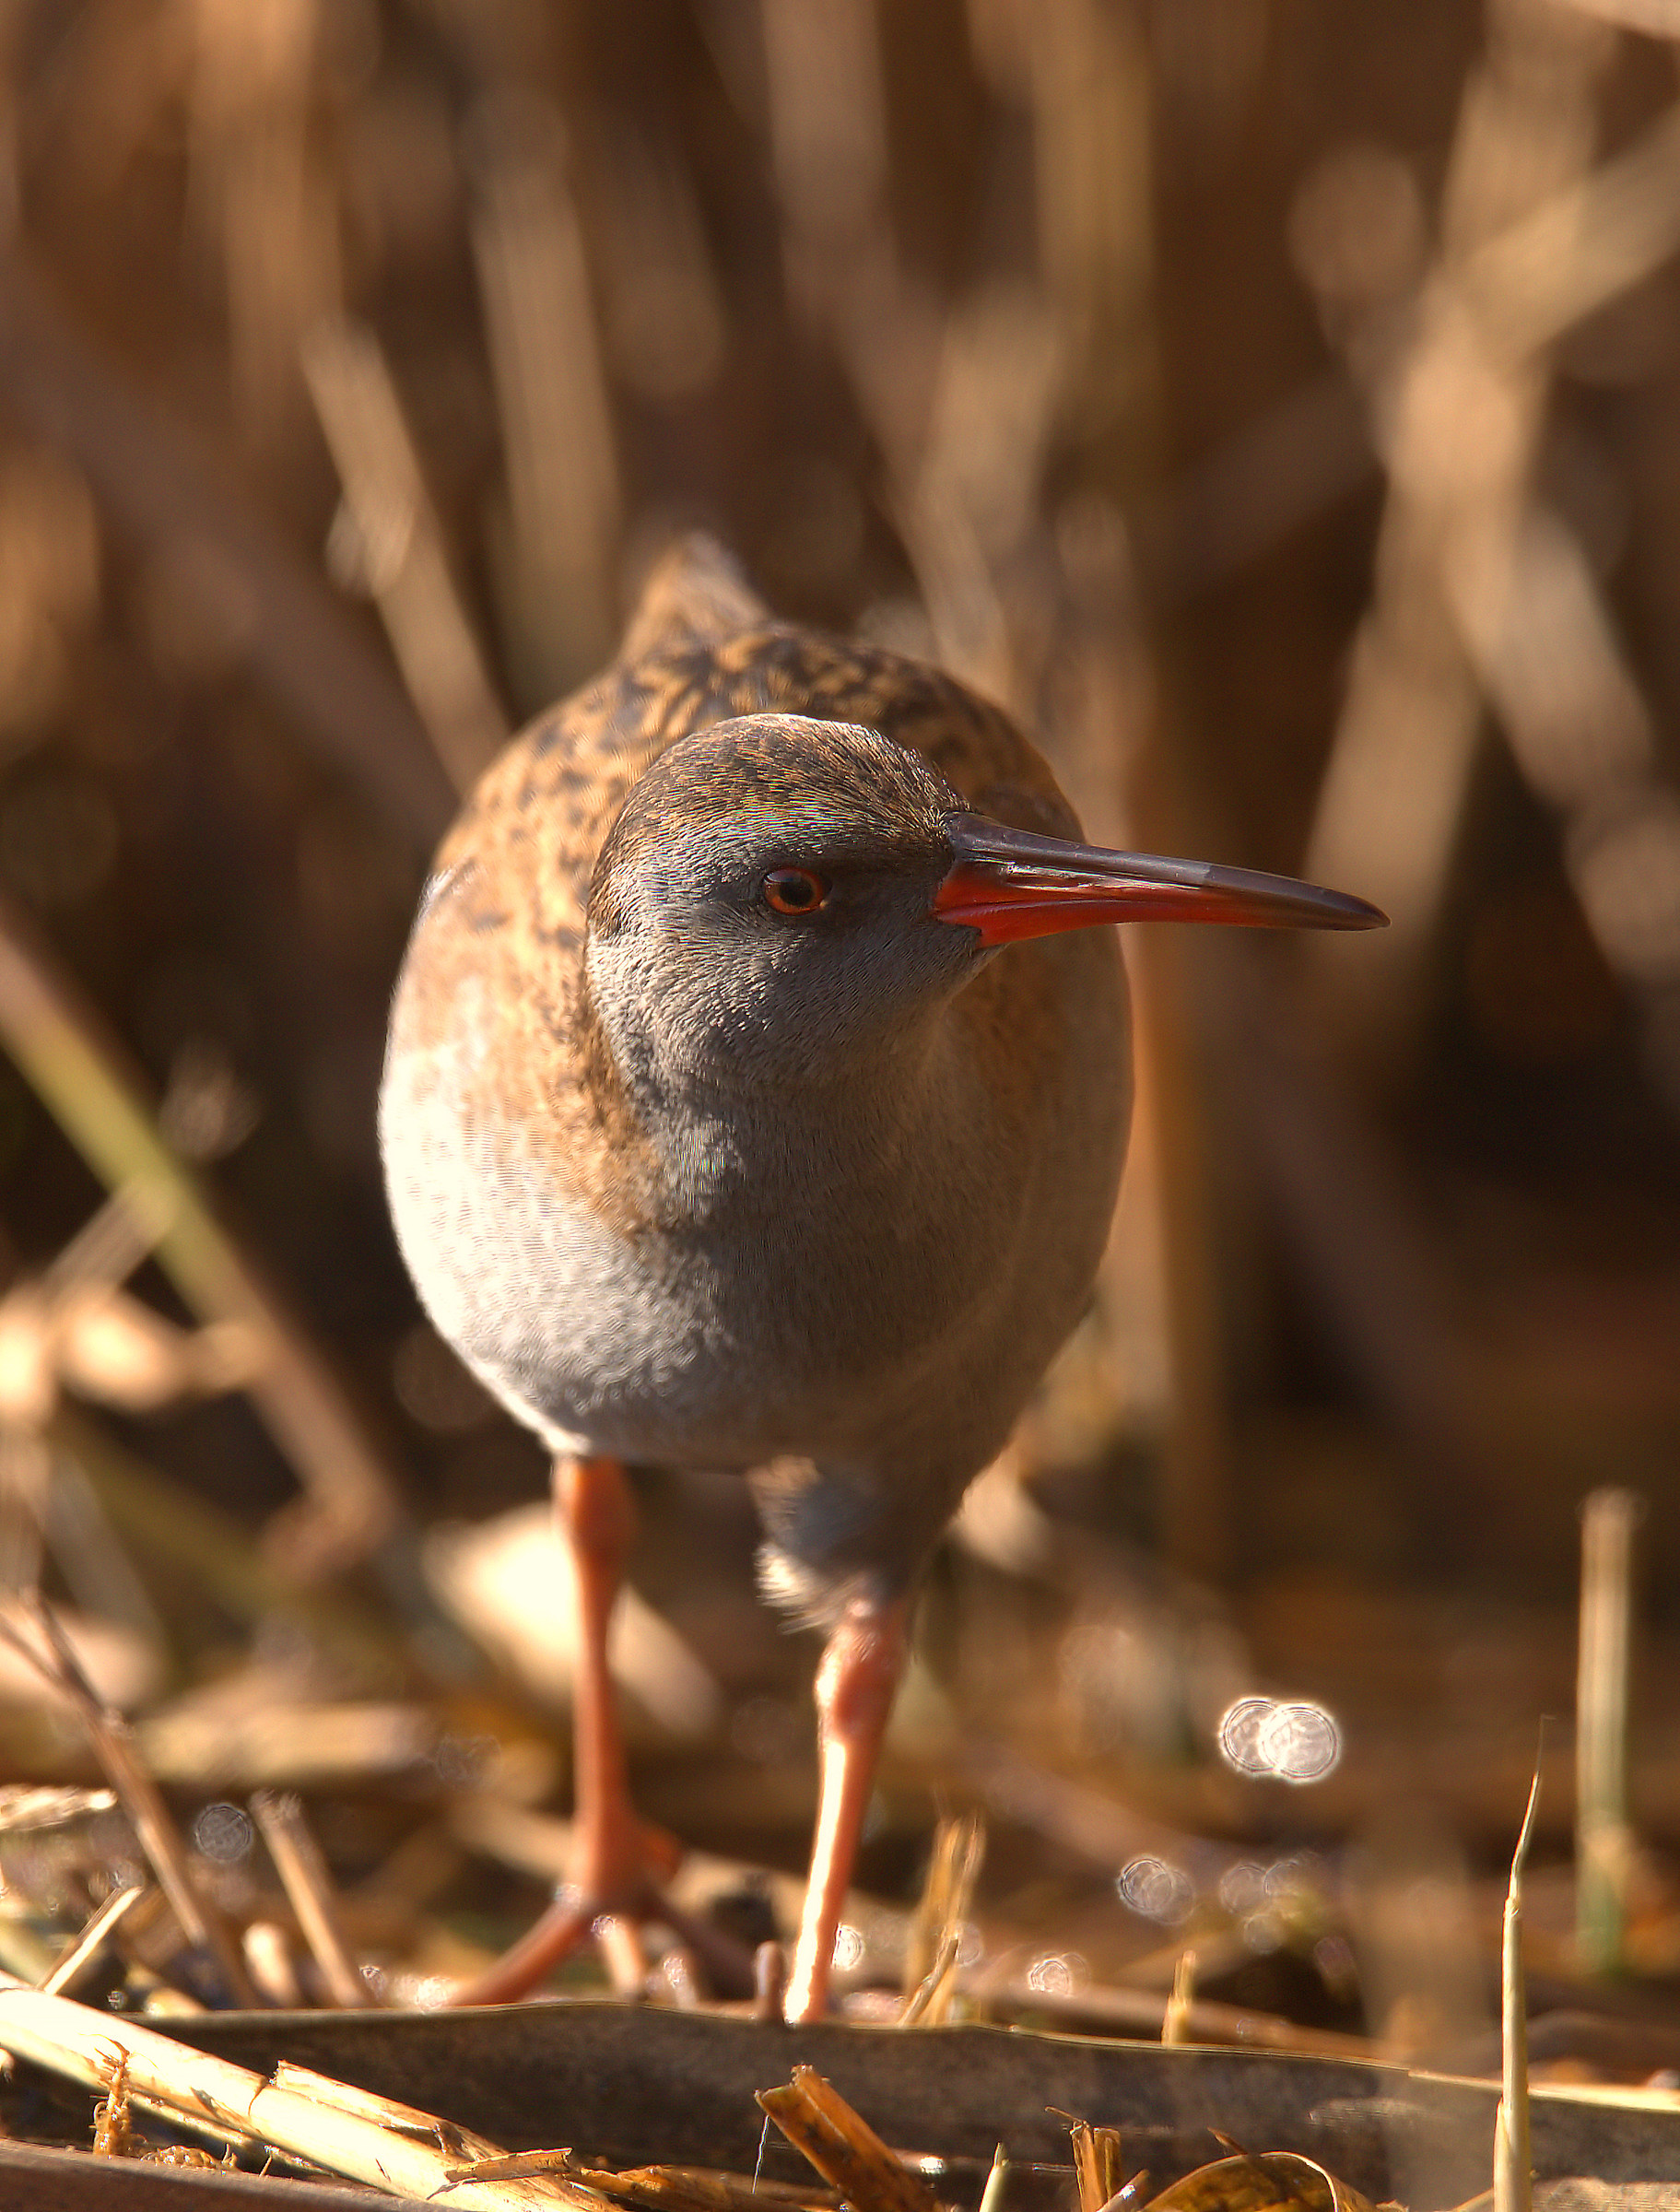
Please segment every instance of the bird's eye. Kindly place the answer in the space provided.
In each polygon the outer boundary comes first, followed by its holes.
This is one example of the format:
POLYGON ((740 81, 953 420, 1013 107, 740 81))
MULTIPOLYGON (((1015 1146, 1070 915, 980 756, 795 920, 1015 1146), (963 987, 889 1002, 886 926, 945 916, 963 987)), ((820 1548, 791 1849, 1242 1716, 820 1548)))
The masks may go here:
POLYGON ((775 912, 785 915, 804 915, 817 912, 827 903, 831 888, 827 878, 813 871, 796 867, 780 867, 768 873, 760 886, 763 901, 775 912))

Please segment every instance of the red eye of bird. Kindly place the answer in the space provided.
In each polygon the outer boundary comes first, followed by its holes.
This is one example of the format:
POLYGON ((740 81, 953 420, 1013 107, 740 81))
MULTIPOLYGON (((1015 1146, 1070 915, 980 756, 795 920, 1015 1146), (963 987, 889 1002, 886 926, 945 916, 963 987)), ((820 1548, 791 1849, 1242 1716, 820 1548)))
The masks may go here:
POLYGON ((804 868, 781 867, 770 871, 762 881, 761 891, 765 903, 775 912, 786 915, 804 915, 816 912, 827 903, 830 889, 829 882, 819 874, 804 868))

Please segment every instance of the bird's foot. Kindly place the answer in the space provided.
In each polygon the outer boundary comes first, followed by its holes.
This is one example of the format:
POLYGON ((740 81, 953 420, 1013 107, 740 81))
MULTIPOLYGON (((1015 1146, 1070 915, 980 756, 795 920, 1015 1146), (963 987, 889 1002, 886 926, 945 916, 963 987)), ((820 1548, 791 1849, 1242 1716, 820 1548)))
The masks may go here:
POLYGON ((492 1965, 456 1990, 451 2001, 454 2006, 499 2005, 530 1996, 554 1970, 591 1940, 595 1944, 617 1994, 626 1997, 645 1994, 651 1971, 641 1929, 652 1923, 671 1930, 717 1994, 746 1997, 755 1991, 752 1955, 710 1921, 674 1903, 662 1886, 675 1873, 682 1847, 662 1830, 638 1826, 627 1853, 609 1867, 596 1866, 585 1882, 566 1884, 535 1924, 492 1965))

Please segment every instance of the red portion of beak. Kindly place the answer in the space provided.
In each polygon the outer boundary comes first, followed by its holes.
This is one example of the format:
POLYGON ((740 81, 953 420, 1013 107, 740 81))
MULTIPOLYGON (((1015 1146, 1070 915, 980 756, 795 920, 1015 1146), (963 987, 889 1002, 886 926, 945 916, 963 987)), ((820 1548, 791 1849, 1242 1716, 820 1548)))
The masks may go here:
POLYGON ((1090 847, 1019 831, 968 813, 946 818, 955 862, 934 893, 932 912, 939 921, 975 928, 985 947, 1097 924, 1145 918, 1252 926, 1351 930, 1384 926, 1388 919, 1379 909, 1357 898, 1259 872, 1090 847))

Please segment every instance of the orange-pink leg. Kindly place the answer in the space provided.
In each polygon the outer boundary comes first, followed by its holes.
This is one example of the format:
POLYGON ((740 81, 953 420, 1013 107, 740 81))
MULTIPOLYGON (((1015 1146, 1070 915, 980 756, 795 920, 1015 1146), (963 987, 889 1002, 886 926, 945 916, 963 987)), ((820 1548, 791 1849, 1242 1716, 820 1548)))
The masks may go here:
POLYGON ((784 2000, 785 2018, 801 2025, 821 2017, 827 2008, 833 1950, 872 1789, 879 1751, 908 1652, 908 1602, 856 1599, 848 1608, 825 1648, 816 1678, 819 1757, 818 1811, 803 1913, 784 2000))
POLYGON ((611 1457, 563 1457, 554 1462, 553 1485, 557 1512, 574 1565, 578 1624, 574 1705, 574 1864, 572 1879, 526 1935, 480 1976, 456 1992, 457 2005, 500 2004, 524 1996, 593 1934, 598 1934, 617 1983, 628 1993, 646 1977, 634 1924, 654 1916, 673 1926, 724 1979, 750 1986, 750 1966, 720 1934, 679 1912, 660 1896, 655 1882, 672 1873, 680 1852, 670 1838, 642 1826, 634 1811, 607 1658, 607 1631, 635 1528, 634 1506, 621 1464, 611 1457))

